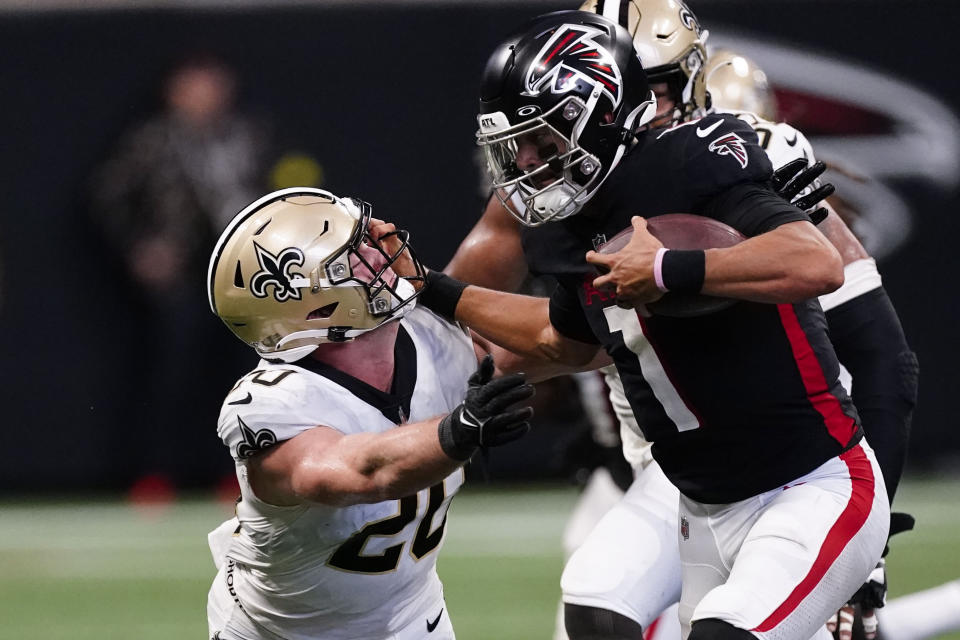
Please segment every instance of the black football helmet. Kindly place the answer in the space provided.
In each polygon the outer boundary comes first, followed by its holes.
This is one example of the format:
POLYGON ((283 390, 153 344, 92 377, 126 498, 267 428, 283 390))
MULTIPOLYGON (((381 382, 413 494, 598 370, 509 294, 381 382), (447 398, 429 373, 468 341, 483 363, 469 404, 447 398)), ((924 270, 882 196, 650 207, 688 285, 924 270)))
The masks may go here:
POLYGON ((581 11, 561 11, 539 16, 499 46, 489 59, 481 85, 478 144, 483 148, 496 195, 505 207, 527 227, 572 216, 582 208, 621 159, 638 128, 652 120, 656 111, 656 102, 628 31, 599 14, 581 11))

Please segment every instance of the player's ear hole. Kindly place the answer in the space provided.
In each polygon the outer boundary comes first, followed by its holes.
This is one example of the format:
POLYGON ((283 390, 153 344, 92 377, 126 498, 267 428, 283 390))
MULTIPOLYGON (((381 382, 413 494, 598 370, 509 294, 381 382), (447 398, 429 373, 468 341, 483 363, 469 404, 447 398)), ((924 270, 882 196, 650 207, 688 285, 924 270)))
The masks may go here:
POLYGON ((339 303, 337 301, 332 303, 311 311, 307 316, 306 320, 321 319, 329 318, 333 314, 339 303))

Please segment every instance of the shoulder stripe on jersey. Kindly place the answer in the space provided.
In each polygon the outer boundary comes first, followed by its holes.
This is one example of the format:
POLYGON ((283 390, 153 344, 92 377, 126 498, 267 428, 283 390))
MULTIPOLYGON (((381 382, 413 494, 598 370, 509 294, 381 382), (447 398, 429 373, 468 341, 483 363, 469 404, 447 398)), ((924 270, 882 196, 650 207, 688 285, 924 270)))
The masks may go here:
POLYGON ((857 432, 857 425, 854 418, 845 414, 839 399, 832 394, 822 367, 806 334, 802 327, 792 304, 778 304, 777 308, 796 363, 809 399, 815 410, 822 416, 829 433, 842 447, 846 447, 857 432))
POLYGON ((861 529, 872 510, 875 491, 875 479, 871 462, 860 445, 858 445, 840 456, 849 470, 851 478, 851 494, 845 507, 829 531, 810 570, 782 604, 765 620, 751 631, 760 632, 767 632, 783 622, 816 587, 850 541, 861 529))

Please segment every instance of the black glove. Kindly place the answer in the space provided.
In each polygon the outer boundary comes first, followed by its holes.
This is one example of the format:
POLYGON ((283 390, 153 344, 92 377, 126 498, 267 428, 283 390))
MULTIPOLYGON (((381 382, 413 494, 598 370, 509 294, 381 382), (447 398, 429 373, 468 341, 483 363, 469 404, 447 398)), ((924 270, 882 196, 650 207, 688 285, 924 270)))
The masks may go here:
POLYGON ((530 428, 529 421, 533 414, 533 408, 526 406, 518 409, 508 410, 511 405, 534 396, 534 387, 526 382, 524 373, 513 374, 492 380, 494 369, 493 357, 487 354, 478 369, 468 380, 469 387, 464 402, 440 421, 438 430, 441 447, 448 456, 457 460, 468 460, 478 447, 497 446, 516 440, 528 432, 530 428))
POLYGON ((774 189, 778 195, 798 208, 808 213, 814 224, 818 224, 826 218, 827 210, 822 207, 810 211, 817 204, 836 191, 832 184, 819 185, 818 180, 819 176, 826 170, 826 163, 819 161, 808 167, 805 159, 799 158, 786 164, 774 172, 771 182, 774 189), (798 199, 797 195, 810 186, 815 187, 811 192, 798 199))
POLYGON ((888 535, 888 543, 883 552, 882 557, 886 557, 889 551, 889 538, 897 534, 913 530, 915 523, 915 518, 910 514, 902 512, 892 512, 890 518, 890 527, 888 535))

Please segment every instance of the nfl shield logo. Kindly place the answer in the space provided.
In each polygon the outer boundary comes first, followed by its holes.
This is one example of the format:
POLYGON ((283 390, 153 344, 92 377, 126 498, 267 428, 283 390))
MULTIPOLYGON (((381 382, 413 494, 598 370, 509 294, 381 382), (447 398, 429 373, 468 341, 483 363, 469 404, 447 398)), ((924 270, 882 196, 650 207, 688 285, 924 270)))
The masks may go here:
POLYGON ((685 541, 689 539, 689 523, 685 517, 681 516, 680 525, 680 532, 682 536, 685 541))

